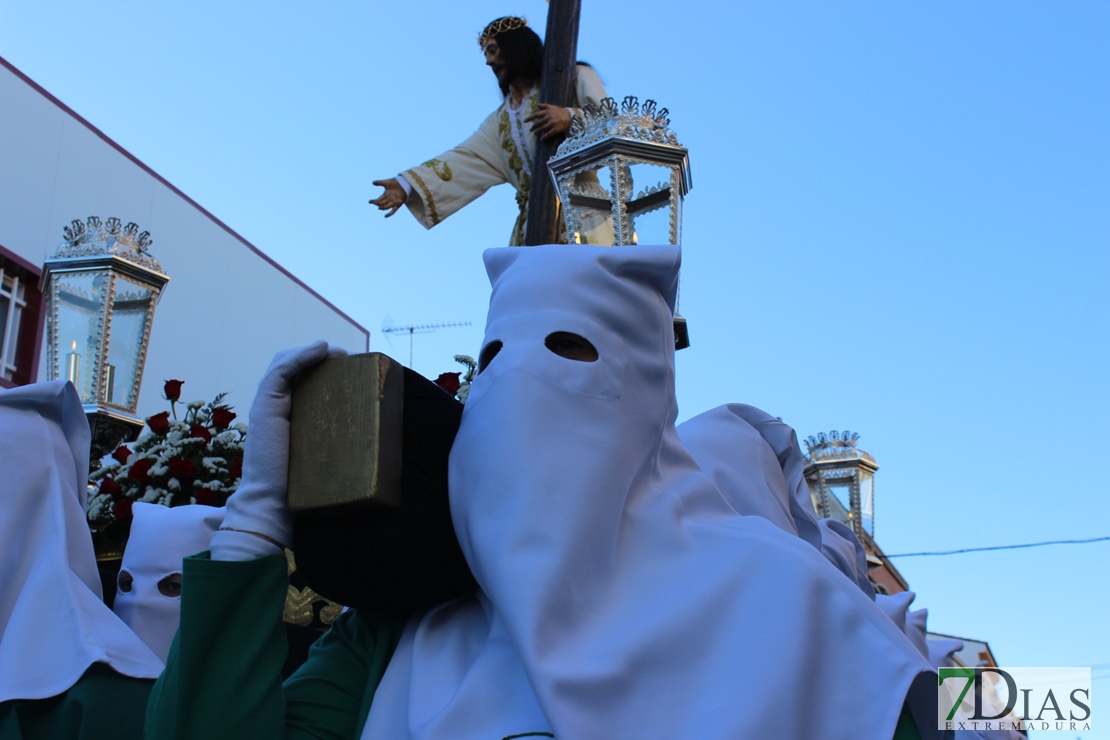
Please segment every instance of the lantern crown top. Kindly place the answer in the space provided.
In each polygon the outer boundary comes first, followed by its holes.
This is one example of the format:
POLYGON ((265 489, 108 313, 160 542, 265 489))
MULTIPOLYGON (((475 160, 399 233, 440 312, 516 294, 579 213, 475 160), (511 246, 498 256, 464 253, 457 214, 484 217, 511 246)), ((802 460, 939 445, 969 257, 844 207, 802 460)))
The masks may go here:
POLYGON ((846 430, 838 432, 834 430, 827 433, 822 433, 806 438, 807 456, 811 462, 842 460, 860 458, 874 462, 874 458, 868 453, 858 448, 857 442, 860 434, 846 430))
POLYGON ((581 116, 573 114, 567 138, 559 145, 555 157, 563 157, 609 137, 616 137, 681 148, 676 136, 669 128, 670 121, 668 108, 657 108, 656 101, 649 99, 641 105, 636 96, 626 96, 619 106, 613 98, 607 97, 597 106, 590 104, 585 107, 581 116))
POLYGON ((52 259, 62 259, 80 257, 116 256, 135 264, 161 273, 162 269, 158 261, 148 251, 153 242, 148 231, 139 232, 139 226, 132 221, 123 226, 119 218, 112 217, 103 222, 97 216, 90 216, 84 222, 76 218, 63 229, 64 240, 59 246, 52 259))

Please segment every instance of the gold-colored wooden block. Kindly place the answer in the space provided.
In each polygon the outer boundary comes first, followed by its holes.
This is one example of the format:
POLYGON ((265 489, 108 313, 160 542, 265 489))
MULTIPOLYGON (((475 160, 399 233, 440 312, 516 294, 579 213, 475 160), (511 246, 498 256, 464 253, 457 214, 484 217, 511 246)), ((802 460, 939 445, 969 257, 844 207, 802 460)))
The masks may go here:
POLYGON ((391 508, 399 506, 401 491, 403 392, 403 367, 381 352, 326 359, 299 379, 293 388, 290 439, 288 507, 292 513, 310 512, 358 503, 391 508))

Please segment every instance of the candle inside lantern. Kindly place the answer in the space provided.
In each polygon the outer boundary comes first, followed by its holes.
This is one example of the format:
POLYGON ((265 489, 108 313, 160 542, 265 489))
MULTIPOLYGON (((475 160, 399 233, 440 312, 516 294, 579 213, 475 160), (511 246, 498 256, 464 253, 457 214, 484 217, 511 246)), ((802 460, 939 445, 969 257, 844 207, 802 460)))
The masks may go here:
POLYGON ((71 347, 71 352, 67 354, 67 378, 75 387, 79 387, 79 382, 81 355, 76 350, 76 341, 74 340, 71 347))
POLYGON ((110 364, 106 364, 104 397, 105 402, 110 403, 114 403, 114 387, 116 370, 115 366, 109 363, 110 364))

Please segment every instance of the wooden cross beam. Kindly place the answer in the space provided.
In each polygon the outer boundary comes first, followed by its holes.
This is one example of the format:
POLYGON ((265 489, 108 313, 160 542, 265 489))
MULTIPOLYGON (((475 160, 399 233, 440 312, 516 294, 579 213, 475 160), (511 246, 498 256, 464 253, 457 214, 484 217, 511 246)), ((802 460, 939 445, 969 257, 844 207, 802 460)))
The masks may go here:
MULTIPOLYGON (((568 107, 573 95, 577 53, 577 42, 580 12, 580 0, 550 0, 544 44, 544 55, 540 102, 568 107)), ((548 171, 547 161, 554 153, 559 141, 550 145, 537 140, 537 149, 531 175, 525 245, 532 246, 555 243, 557 231, 555 191, 548 171)))

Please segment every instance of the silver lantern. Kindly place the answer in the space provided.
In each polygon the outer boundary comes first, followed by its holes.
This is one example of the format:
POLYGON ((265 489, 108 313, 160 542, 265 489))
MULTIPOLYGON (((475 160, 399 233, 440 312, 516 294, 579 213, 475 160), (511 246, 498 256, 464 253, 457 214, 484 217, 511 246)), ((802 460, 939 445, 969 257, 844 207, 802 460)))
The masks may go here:
POLYGON ((833 431, 828 434, 822 433, 806 439, 809 460, 804 472, 818 517, 837 519, 847 524, 864 543, 874 542, 874 509, 875 505, 874 476, 879 467, 872 456, 858 447, 858 433, 833 431))
POLYGON ((599 107, 587 106, 582 117, 574 116, 567 138, 548 164, 563 207, 569 242, 611 246, 642 244, 680 244, 683 199, 692 186, 688 153, 670 129, 667 109, 656 109, 656 101, 648 100, 641 106, 636 97, 628 96, 619 107, 612 98, 603 99, 599 107))
POLYGON ((47 303, 49 379, 67 379, 77 387, 92 429, 94 461, 121 443, 136 438, 144 423, 135 416, 155 307, 169 279, 156 259, 149 254, 150 234, 133 223, 122 226, 119 218, 100 219, 94 216, 83 222, 75 219, 64 230, 65 240, 45 263, 41 282, 47 303))
MULTIPOLYGON (((682 207, 684 198, 692 186, 688 153, 669 128, 669 112, 649 99, 642 106, 636 97, 628 96, 618 106, 612 97, 604 99, 599 106, 588 105, 581 116, 574 116, 567 137, 548 164, 562 207, 569 243, 621 246, 640 244, 681 244, 682 207)), ((689 345, 685 320, 675 311, 676 350, 689 345)))

